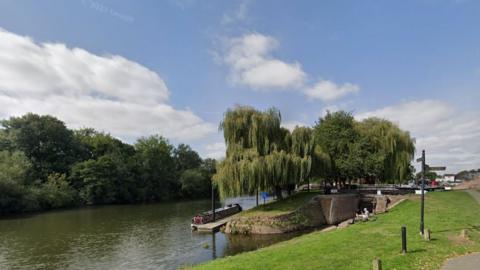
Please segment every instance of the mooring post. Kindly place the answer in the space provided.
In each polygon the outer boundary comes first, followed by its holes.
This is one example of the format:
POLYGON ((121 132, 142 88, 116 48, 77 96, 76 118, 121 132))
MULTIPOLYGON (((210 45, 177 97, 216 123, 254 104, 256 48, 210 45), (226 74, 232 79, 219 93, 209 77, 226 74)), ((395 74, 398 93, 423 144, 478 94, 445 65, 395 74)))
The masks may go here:
POLYGON ((216 259, 217 258, 216 249, 216 236, 215 234, 217 233, 213 232, 212 233, 212 259, 216 259))
POLYGON ((431 233, 430 229, 426 229, 425 231, 424 238, 426 241, 430 241, 431 239, 431 233))
POLYGON ((402 246, 402 252, 404 255, 407 251, 407 247, 406 230, 406 226, 402 226, 401 229, 402 246))
POLYGON ((381 260, 377 258, 372 261, 373 270, 382 270, 381 261, 381 260))

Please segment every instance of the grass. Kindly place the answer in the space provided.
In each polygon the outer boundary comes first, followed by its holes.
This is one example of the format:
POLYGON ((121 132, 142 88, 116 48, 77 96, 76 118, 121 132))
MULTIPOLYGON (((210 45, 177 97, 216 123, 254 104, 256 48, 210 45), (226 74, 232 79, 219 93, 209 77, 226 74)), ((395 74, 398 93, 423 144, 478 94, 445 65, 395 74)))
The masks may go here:
MULTIPOLYGON (((427 242, 419 236, 419 198, 410 199, 402 203, 387 213, 379 216, 373 221, 353 225, 344 229, 327 232, 314 232, 262 249, 197 265, 194 269, 348 269, 372 269, 372 259, 381 258, 383 269, 438 269, 447 258, 475 251, 480 251, 480 207, 467 193, 460 191, 428 193, 426 200, 426 228, 430 228, 432 240, 427 242), (401 225, 407 225, 407 242, 408 254, 401 255, 401 242, 400 233, 401 225), (464 240, 459 236, 461 229, 468 229, 470 240, 464 240)), ((272 211, 289 208, 279 203, 272 211)))
POLYGON ((283 200, 279 201, 275 201, 260 205, 254 208, 241 212, 239 216, 273 216, 285 214, 289 213, 295 210, 306 203, 315 196, 323 193, 316 191, 309 192, 303 192, 297 193, 283 200))

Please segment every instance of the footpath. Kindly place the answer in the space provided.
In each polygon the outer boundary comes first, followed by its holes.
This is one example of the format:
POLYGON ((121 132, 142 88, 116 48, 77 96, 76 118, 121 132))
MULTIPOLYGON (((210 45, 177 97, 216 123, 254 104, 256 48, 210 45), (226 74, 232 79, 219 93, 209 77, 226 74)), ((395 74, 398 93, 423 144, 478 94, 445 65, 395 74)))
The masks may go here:
MULTIPOLYGON (((447 260, 442 267, 441 270, 478 270, 480 267, 480 253, 475 253, 463 256, 462 256, 447 260)), ((464 191, 468 193, 480 204, 480 192, 470 189, 469 190, 464 191)))

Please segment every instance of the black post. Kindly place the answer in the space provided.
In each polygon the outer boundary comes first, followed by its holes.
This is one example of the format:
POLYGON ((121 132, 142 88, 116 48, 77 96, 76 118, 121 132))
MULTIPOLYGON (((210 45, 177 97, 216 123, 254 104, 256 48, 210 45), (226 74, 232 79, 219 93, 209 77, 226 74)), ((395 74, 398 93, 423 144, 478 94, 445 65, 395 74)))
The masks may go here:
POLYGON ((211 196, 212 201, 211 203, 213 218, 213 223, 216 220, 215 215, 215 194, 214 185, 212 181, 211 189, 211 193, 212 191, 211 196))
POLYGON ((256 194, 256 206, 260 205, 259 204, 259 194, 258 189, 257 187, 256 194))
POLYGON ((406 254, 405 253, 407 252, 407 248, 406 231, 406 226, 402 226, 401 229, 402 246, 402 253, 406 254))
POLYGON ((422 158, 421 179, 421 213, 420 228, 420 232, 422 236, 424 233, 424 199, 425 179, 425 163, 426 165, 425 156, 425 150, 422 150, 422 158))
POLYGON ((217 258, 216 251, 216 236, 215 234, 217 233, 213 232, 212 233, 212 259, 216 259, 217 258))
POLYGON ((310 177, 307 178, 307 182, 308 188, 307 186, 307 191, 310 192, 310 177))

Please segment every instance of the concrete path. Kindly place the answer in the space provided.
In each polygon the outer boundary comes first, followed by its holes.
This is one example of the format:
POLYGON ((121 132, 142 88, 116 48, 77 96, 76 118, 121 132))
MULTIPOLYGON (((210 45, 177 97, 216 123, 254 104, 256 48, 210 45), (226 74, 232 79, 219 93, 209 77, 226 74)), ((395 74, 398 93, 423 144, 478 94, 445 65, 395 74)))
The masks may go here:
MULTIPOLYGON (((476 270, 480 269, 480 253, 473 253, 471 254, 454 258, 447 260, 442 267, 441 270, 476 270)), ((468 192, 480 205, 480 192, 473 190, 466 190, 467 194, 468 192)))
POLYGON ((464 190, 468 193, 475 199, 476 199, 479 204, 480 204, 480 192, 476 191, 478 190, 469 189, 468 190, 464 190))
POLYGON ((480 266, 480 253, 473 253, 468 255, 462 256, 447 260, 445 264, 442 266, 441 270, 478 270, 480 266))

